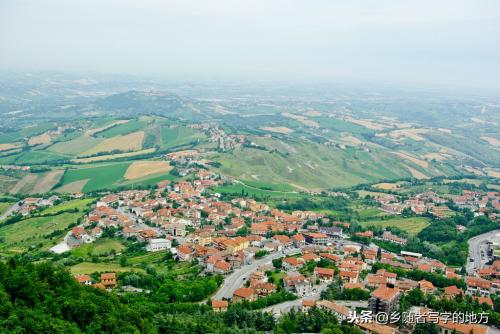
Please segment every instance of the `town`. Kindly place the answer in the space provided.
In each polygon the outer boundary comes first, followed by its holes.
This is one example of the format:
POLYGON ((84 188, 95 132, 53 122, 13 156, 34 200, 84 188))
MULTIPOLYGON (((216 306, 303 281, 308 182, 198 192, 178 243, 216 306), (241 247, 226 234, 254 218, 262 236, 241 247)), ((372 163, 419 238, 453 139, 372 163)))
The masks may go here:
MULTIPOLYGON (((398 311, 405 296, 416 290, 424 296, 439 300, 453 300, 457 298, 468 298, 483 310, 493 309, 493 297, 500 292, 500 263, 498 234, 484 249, 486 260, 472 265, 467 271, 446 265, 442 262, 415 252, 402 251, 397 253, 383 249, 372 242, 366 243, 357 242, 355 237, 404 245, 407 241, 388 230, 377 236, 373 231, 367 229, 350 234, 348 222, 333 221, 320 212, 295 210, 288 212, 274 208, 251 198, 236 197, 224 202, 212 188, 233 181, 214 172, 196 168, 193 180, 176 182, 166 180, 159 182, 153 190, 127 190, 104 194, 96 200, 79 225, 72 228, 60 243, 50 249, 52 253, 61 254, 97 241, 105 233, 110 236, 143 244, 147 252, 169 252, 178 262, 195 262, 203 268, 202 275, 221 275, 225 280, 209 301, 216 312, 226 311, 231 303, 251 303, 280 294, 282 299, 276 304, 266 306, 263 310, 278 316, 294 309, 306 312, 314 306, 332 312, 340 321, 354 317, 351 321, 365 333, 396 333, 401 330, 395 325, 374 321, 361 321, 360 316, 353 315, 358 309, 371 311, 373 315, 398 311)), ((445 204, 447 200, 432 192, 426 192, 404 200, 389 194, 373 198, 380 204, 381 210, 399 215, 409 210, 415 214, 432 214, 439 220, 452 212, 445 204)), ((500 196, 497 192, 479 193, 465 190, 463 194, 455 198, 454 205, 466 207, 478 216, 486 214, 496 220, 500 196)), ((112 291, 143 292, 134 286, 118 287, 117 272, 102 272, 97 280, 91 277, 91 273, 75 275, 75 279, 82 284, 112 291)), ((25 198, 16 209, 18 214, 27 215, 41 207, 51 206, 62 201, 58 196, 46 198, 25 198)), ((436 323, 443 331, 486 333, 489 327, 484 324, 461 324, 445 321, 439 317, 436 323)), ((427 304, 410 308, 413 313, 433 312, 427 304)), ((84 194, 74 194, 72 198, 82 198, 84 194)))

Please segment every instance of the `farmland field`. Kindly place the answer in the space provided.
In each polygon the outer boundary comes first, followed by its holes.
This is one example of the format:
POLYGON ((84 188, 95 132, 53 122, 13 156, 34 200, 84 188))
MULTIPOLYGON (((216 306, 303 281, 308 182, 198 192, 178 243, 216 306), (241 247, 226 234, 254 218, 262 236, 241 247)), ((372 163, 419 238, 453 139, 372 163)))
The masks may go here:
POLYGON ((414 217, 408 218, 396 217, 398 218, 393 218, 385 220, 372 220, 361 222, 359 223, 365 227, 369 226, 384 227, 396 227, 401 229, 407 232, 412 235, 418 234, 422 230, 429 225, 429 219, 424 217, 414 217))
POLYGON ((96 138, 89 136, 80 136, 71 140, 57 143, 49 147, 48 150, 51 151, 62 154, 77 155, 89 150, 96 146, 104 140, 101 138, 96 138))
POLYGON ((182 126, 178 127, 170 128, 164 127, 163 126, 161 130, 163 147, 168 148, 185 145, 201 140, 207 137, 202 133, 189 128, 182 126))
POLYGON ((140 150, 142 147, 142 143, 144 136, 144 131, 140 131, 124 135, 119 135, 112 137, 106 139, 101 142, 92 148, 82 153, 81 155, 91 155, 104 152, 110 152, 116 150, 125 151, 123 152, 140 150))
POLYGON ((83 262, 70 267, 71 274, 91 274, 95 272, 118 272, 133 271, 144 272, 144 270, 140 268, 126 267, 122 267, 116 263, 101 263, 83 262))
POLYGON ((122 162, 120 163, 112 163, 76 169, 68 169, 64 175, 62 181, 62 186, 69 184, 76 181, 80 181, 88 179, 83 188, 83 191, 90 191, 100 189, 108 188, 112 187, 114 183, 120 181, 131 162, 122 162))
POLYGON ((0 202, 0 215, 1 215, 11 207, 14 203, 12 202, 0 202))
POLYGON ((143 130, 147 123, 143 121, 129 121, 124 123, 113 126, 108 129, 98 133, 96 136, 101 137, 110 138, 121 135, 122 136, 143 130))
POLYGON ((77 199, 68 201, 61 204, 50 207, 41 211, 41 214, 51 214, 56 213, 62 211, 67 211, 76 209, 79 211, 81 211, 91 203, 92 203, 94 199, 92 198, 88 198, 84 199, 77 199))
POLYGON ((139 151, 123 153, 112 154, 108 155, 103 155, 86 158, 80 158, 72 159, 73 162, 80 163, 89 163, 101 161, 111 160, 124 158, 147 154, 154 153, 156 149, 154 148, 148 148, 150 149, 146 149, 139 151))
POLYGON ((13 250, 23 251, 32 246, 36 246, 41 243, 46 248, 51 248, 48 246, 56 243, 52 239, 46 236, 57 230, 63 231, 67 229, 69 225, 76 222, 81 213, 63 213, 56 216, 40 217, 29 218, 10 225, 0 227, 0 236, 3 237, 4 241, 0 246, 0 251, 13 250))
POLYGON ((161 173, 165 173, 169 172, 173 168, 168 162, 164 161, 134 161, 128 168, 124 176, 125 179, 130 180, 141 178, 143 177, 161 173))
POLYGON ((31 190, 30 193, 37 194, 41 194, 50 191, 53 187, 53 186, 57 184, 61 178, 63 176, 64 172, 63 170, 53 170, 53 171, 46 173, 45 174, 38 177, 37 181, 31 190))
POLYGON ((126 247, 119 241, 110 239, 99 239, 93 243, 89 244, 85 244, 79 247, 72 250, 72 254, 78 257, 85 258, 95 256, 99 256, 109 254, 113 249, 117 254, 126 247))

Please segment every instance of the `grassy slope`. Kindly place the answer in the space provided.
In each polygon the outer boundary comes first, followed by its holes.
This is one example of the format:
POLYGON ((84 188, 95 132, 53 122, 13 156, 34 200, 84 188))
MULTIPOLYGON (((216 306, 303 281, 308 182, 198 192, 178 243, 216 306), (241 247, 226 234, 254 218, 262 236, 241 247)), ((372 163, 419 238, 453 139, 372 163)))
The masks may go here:
POLYGON ((408 172, 400 160, 387 152, 374 150, 370 152, 352 149, 343 150, 310 142, 298 141, 290 141, 286 143, 280 140, 270 139, 260 139, 259 143, 270 150, 278 150, 272 152, 247 148, 237 149, 229 153, 220 153, 210 157, 222 163, 219 171, 246 180, 258 181, 276 184, 287 184, 294 186, 309 188, 328 188, 342 186, 349 186, 359 183, 372 182, 382 179, 393 179, 410 176, 408 172))
POLYGON ((16 251, 23 251, 27 249, 31 246, 35 246, 41 243, 43 248, 47 248, 56 242, 49 239, 47 235, 57 230, 66 230, 70 224, 76 222, 77 218, 81 216, 81 213, 64 213, 56 216, 30 218, 7 226, 0 227, 0 236, 4 237, 4 242, 0 246, 0 251, 5 251, 9 250, 16 251))
POLYGON ((204 133, 182 126, 180 126, 175 128, 161 127, 162 143, 162 148, 170 148, 178 146, 186 145, 192 142, 199 140, 205 139, 206 135, 204 133))
POLYGON ((77 209, 80 211, 82 210, 91 203, 92 203, 94 199, 92 198, 89 198, 85 199, 77 199, 62 203, 58 205, 53 206, 41 211, 41 214, 53 214, 62 211, 66 211, 70 210, 77 209))
POLYGON ((130 164, 130 162, 121 162, 119 163, 112 163, 77 169, 68 169, 64 175, 62 181, 63 185, 79 180, 90 179, 85 185, 83 191, 91 191, 106 188, 111 188, 116 183, 122 180, 125 172, 130 164))
POLYGON ((372 220, 359 223, 364 226, 390 227, 397 227, 408 232, 410 234, 414 235, 418 233, 423 229, 429 225, 429 219, 424 217, 416 217, 404 218, 399 217, 385 220, 372 220))
POLYGON ((62 154, 66 154, 70 155, 75 156, 89 150, 104 140, 101 138, 96 138, 88 136, 81 136, 69 141, 56 143, 48 148, 49 151, 51 151, 62 154))
POLYGON ((100 239, 95 242, 90 244, 86 244, 74 249, 71 251, 72 255, 83 258, 88 258, 94 256, 99 256, 103 255, 108 254, 113 250, 114 250, 118 253, 126 247, 118 240, 104 239, 100 239))

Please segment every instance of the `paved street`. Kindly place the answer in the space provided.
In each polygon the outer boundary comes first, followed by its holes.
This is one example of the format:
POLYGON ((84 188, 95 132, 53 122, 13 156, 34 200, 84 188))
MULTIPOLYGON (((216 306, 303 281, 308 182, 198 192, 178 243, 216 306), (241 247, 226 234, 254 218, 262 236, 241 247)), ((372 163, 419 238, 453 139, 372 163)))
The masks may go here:
POLYGON ((250 274, 255 271, 261 265, 270 263, 274 260, 287 255, 294 254, 300 252, 300 249, 292 248, 293 249, 288 249, 283 252, 274 253, 263 258, 258 260, 255 260, 252 264, 243 266, 242 268, 236 269, 233 273, 226 277, 221 287, 212 299, 218 300, 224 298, 231 298, 235 290, 243 286, 246 279, 249 279, 250 274))
POLYGON ((483 267, 488 260, 487 255, 487 242, 492 241, 496 238, 500 238, 500 230, 495 230, 472 238, 468 240, 469 248, 469 255, 467 260, 466 271, 470 274, 483 267))
MULTIPOLYGON (((313 295, 298 299, 293 301, 289 301, 274 305, 267 308, 263 309, 264 312, 272 312, 276 316, 286 313, 293 309, 297 310, 301 308, 302 302, 304 300, 319 300, 321 292, 326 288, 326 284, 325 286, 321 286, 319 291, 313 295)), ((335 300, 334 302, 341 305, 351 308, 368 308, 368 301, 349 301, 335 300)))
POLYGON ((7 210, 1 215, 0 216, 0 221, 4 220, 5 219, 9 216, 14 212, 19 210, 20 206, 19 203, 20 202, 16 203, 7 210))

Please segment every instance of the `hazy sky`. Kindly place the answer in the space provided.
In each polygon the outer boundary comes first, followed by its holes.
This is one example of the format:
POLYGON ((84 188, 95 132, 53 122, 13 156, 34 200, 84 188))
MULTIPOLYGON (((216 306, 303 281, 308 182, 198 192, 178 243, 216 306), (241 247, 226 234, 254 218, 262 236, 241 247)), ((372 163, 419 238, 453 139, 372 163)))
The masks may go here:
POLYGON ((496 0, 372 0, 287 0, 198 0, 0 0, 0 69, 43 69, 157 75, 172 78, 209 79, 220 78, 267 79, 358 80, 459 85, 500 90, 500 1, 496 0))

